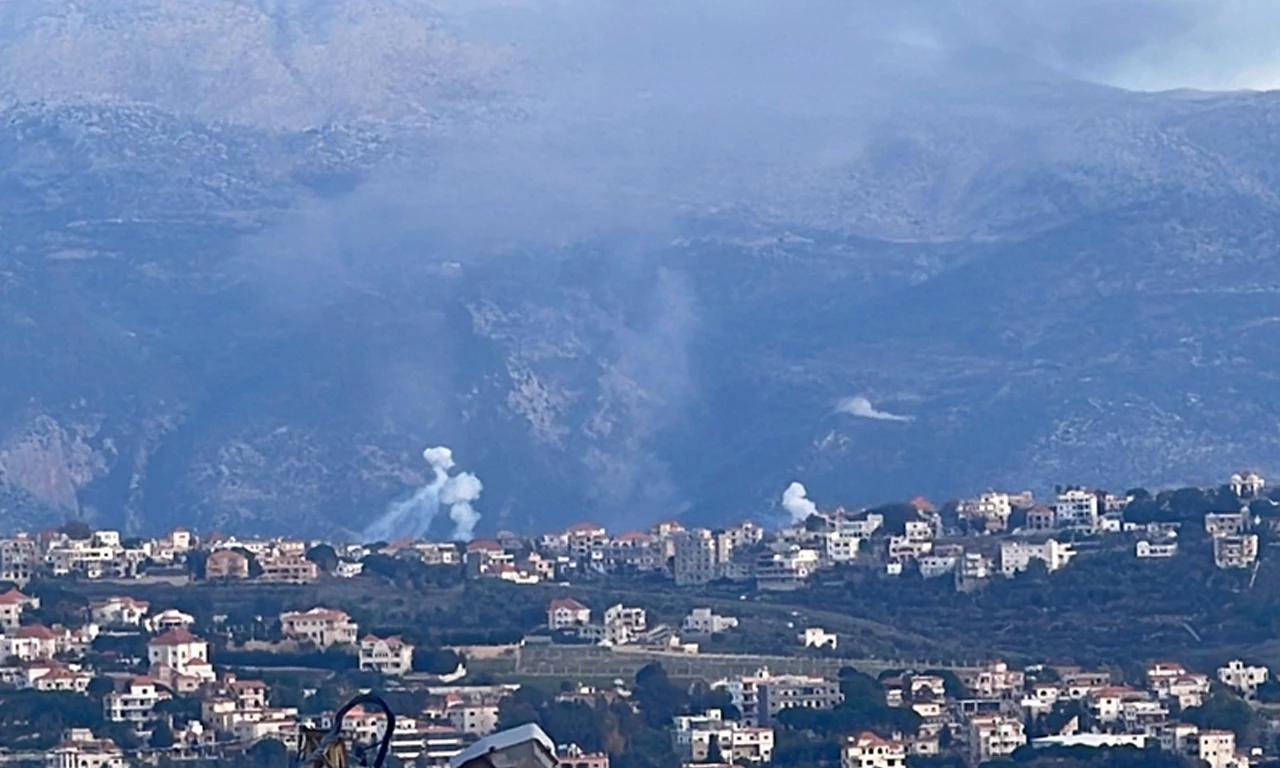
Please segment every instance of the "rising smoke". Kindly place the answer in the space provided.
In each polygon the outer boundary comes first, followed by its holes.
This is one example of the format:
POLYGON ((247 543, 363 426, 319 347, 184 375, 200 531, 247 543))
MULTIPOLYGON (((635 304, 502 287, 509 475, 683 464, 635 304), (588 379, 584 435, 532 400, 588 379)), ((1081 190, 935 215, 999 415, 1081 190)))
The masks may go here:
POLYGON ((818 510, 815 503, 807 497, 807 490, 801 482, 792 482, 785 490, 782 497, 782 506, 790 515, 793 523, 802 522, 811 516, 817 514, 818 510))
POLYGON ((877 409, 872 404, 865 396, 851 396, 838 401, 836 408, 837 412, 861 418, 865 418, 874 420, 904 422, 911 421, 913 417, 895 414, 877 409))
POLYGON ((463 541, 470 540, 481 516, 472 505, 480 496, 483 485, 477 476, 468 472, 460 472, 452 476, 448 473, 456 466, 449 447, 439 446, 424 450, 422 456, 433 469, 433 478, 425 485, 419 488, 408 498, 390 503, 385 514, 368 526, 363 533, 365 541, 389 541, 405 537, 418 538, 426 535, 442 505, 449 507, 449 516, 454 525, 452 539, 463 541))

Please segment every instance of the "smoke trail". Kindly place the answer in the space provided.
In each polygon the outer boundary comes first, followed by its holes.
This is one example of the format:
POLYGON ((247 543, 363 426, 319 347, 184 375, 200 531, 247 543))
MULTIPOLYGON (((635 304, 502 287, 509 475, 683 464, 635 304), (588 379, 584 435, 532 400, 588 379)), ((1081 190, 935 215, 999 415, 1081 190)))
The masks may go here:
POLYGON ((804 485, 798 482, 792 482, 783 493, 782 506, 790 513, 793 522, 802 522, 812 515, 816 515, 818 511, 814 502, 807 498, 807 490, 804 485))
POLYGON ((429 483, 416 490, 409 498, 393 502, 388 507, 387 512, 368 526, 363 533, 365 541, 388 541, 406 537, 419 538, 425 536, 443 504, 448 506, 450 517, 454 524, 453 539, 470 540, 480 516, 471 504, 478 499, 483 486, 477 476, 468 472, 461 472, 452 477, 447 473, 456 466, 449 447, 439 446, 424 450, 422 456, 433 469, 433 478, 429 483))

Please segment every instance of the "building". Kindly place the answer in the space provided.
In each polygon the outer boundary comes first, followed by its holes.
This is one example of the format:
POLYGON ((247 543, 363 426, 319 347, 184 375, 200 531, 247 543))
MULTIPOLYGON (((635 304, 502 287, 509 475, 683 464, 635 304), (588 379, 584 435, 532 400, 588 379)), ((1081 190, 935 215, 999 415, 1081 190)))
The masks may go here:
POLYGON ((586 606, 571 598, 558 598, 552 600, 549 604, 547 612, 547 626, 552 630, 562 630, 585 626, 590 623, 590 609, 586 606))
POLYGON ((728 561, 732 553, 726 550, 729 545, 723 545, 710 530, 701 528, 676 532, 673 536, 674 545, 673 566, 674 579, 677 586, 699 585, 708 583, 721 577, 720 564, 728 561))
POLYGON ((819 627, 811 627, 805 629, 801 636, 801 640, 806 648, 822 648, 827 647, 834 650, 837 646, 838 642, 838 636, 834 633, 830 633, 819 627))
POLYGON ((1223 569, 1246 568, 1250 566, 1258 559, 1258 537, 1255 533, 1243 535, 1222 535, 1214 537, 1213 542, 1214 557, 1216 566, 1223 569))
POLYGON ((259 580, 269 583, 288 583, 299 584, 315 582, 319 577, 319 570, 317 565, 303 556, 294 554, 285 554, 281 553, 259 559, 262 571, 259 580))
POLYGON ((790 590, 802 588, 810 576, 820 568, 821 556, 817 550, 805 548, 793 544, 784 547, 779 551, 768 551, 761 553, 754 563, 754 573, 757 590, 790 590))
POLYGON ((1000 554, 1001 572, 1007 577, 1011 577, 1018 572, 1026 569, 1034 559, 1043 561, 1048 571, 1052 572, 1066 565, 1075 554, 1070 544, 1061 544, 1052 538, 1040 543, 1019 540, 1005 541, 1001 542, 1000 554))
POLYGON ((1136 556, 1141 559, 1161 559, 1174 557, 1178 550, 1178 544, 1176 540, 1160 541, 1156 542, 1145 540, 1139 540, 1135 546, 1136 556))
POLYGON ((694 634, 709 634, 721 632, 737 627, 739 623, 738 618, 716 615, 711 608, 694 608, 684 619, 681 626, 683 632, 694 634))
POLYGON ((991 491, 983 492, 977 499, 963 502, 960 510, 963 517, 970 521, 970 530, 977 530, 983 532, 997 532, 1006 530, 1013 508, 1010 494, 991 491))
POLYGON ((249 559, 240 553, 230 549, 220 549, 207 556, 205 567, 205 577, 209 580, 249 579, 249 559))
POLYGON ((461 732, 483 737, 493 733, 497 728, 499 708, 496 703, 488 702, 459 702, 448 707, 446 711, 446 716, 453 728, 461 732))
POLYGON ((208 643, 184 628, 171 629, 152 639, 147 644, 149 663, 153 666, 163 666, 180 674, 187 674, 188 665, 195 661, 207 664, 208 656, 208 643))
POLYGON ((994 660, 984 667, 961 673, 962 682, 977 696, 985 698, 1001 698, 1022 690, 1025 682, 1025 675, 1021 670, 1011 669, 1004 660, 994 660))
POLYGON ((1249 698, 1256 696, 1257 688, 1269 679, 1269 671, 1267 667, 1247 665, 1239 659, 1235 659, 1228 662, 1225 666, 1218 668, 1217 673, 1218 680, 1224 685, 1249 698))
POLYGON ((719 754, 718 762, 726 764, 757 763, 771 763, 774 741, 774 732, 772 728, 747 725, 724 719, 719 709, 711 709, 701 715, 684 715, 675 717, 672 737, 674 750, 678 758, 685 763, 706 763, 719 754))
POLYGON ((385 675, 397 676, 406 674, 412 670, 413 655, 414 647, 396 635, 385 638, 381 638, 374 635, 367 635, 360 641, 359 654, 359 669, 378 672, 385 675))
POLYGON ((901 741, 885 739, 871 732, 864 732, 854 736, 847 736, 842 746, 841 759, 841 768, 906 768, 907 746, 901 741))
POLYGON ((1204 526, 1206 533, 1213 537, 1227 535, 1239 535, 1244 533, 1249 529, 1250 517, 1248 512, 1212 512, 1206 514, 1204 518, 1204 526))
POLYGON ((1059 527, 1091 531, 1096 530, 1099 514, 1097 494, 1092 491, 1076 488, 1071 488, 1063 491, 1057 495, 1054 507, 1055 520, 1059 527))
POLYGON ((21 661, 47 660, 51 659, 64 648, 65 630, 58 632, 42 624, 35 624, 21 627, 0 637, 0 646, 5 658, 15 658, 21 661))
POLYGON ((625 607, 620 603, 609 608, 604 612, 603 621, 605 641, 613 645, 621 645, 629 643, 646 630, 647 626, 646 612, 643 608, 633 607, 625 607))
POLYGON ((39 599, 25 594, 16 589, 10 589, 0 595, 0 626, 7 632, 15 630, 20 626, 23 613, 29 609, 38 609, 40 604, 39 599))
POLYGON ((94 622, 105 627, 140 627, 151 606, 147 601, 136 600, 127 596, 114 596, 98 601, 93 601, 90 605, 91 618, 94 622))
POLYGON ((110 739, 85 739, 87 740, 63 741, 46 753, 44 757, 44 768, 126 768, 130 764, 126 759, 121 749, 110 739))
POLYGON ((1249 762, 1247 757, 1236 752, 1235 735, 1233 731, 1227 730, 1200 730, 1197 735, 1196 743, 1197 749, 1196 756, 1210 768, 1247 768, 1249 762))
POLYGON ((557 748, 557 768, 609 768, 609 757, 607 753, 586 753, 576 744, 570 744, 557 748))
POLYGON ((995 713, 974 715, 969 718, 968 742, 971 764, 976 765, 993 759, 1010 755, 1020 747, 1026 744, 1026 737, 1023 723, 1020 719, 995 713))
POLYGON ((798 675, 772 675, 767 668, 758 671, 755 675, 745 676, 730 680, 727 687, 732 702, 742 714, 742 720, 746 725, 757 726, 770 725, 779 712, 794 707, 802 707, 821 710, 831 710, 844 699, 838 681, 816 676, 798 675))
POLYGON ((23 588, 28 583, 40 562, 37 542, 23 532, 11 538, 0 539, 0 581, 12 582, 23 588))
POLYGON ((194 616, 175 609, 167 609, 144 619, 143 624, 147 631, 155 633, 162 633, 170 629, 180 628, 188 631, 195 623, 194 616))
POLYGON ((320 648, 328 648, 334 645, 352 645, 358 640, 358 626, 345 611, 316 607, 304 612, 287 612, 280 615, 281 628, 283 635, 290 638, 309 642, 320 648))
POLYGON ((1265 487, 1265 480, 1261 475, 1253 471, 1247 470, 1232 474, 1228 483, 1231 489, 1240 499, 1245 500, 1261 497, 1265 487))
POLYGON ((1027 510, 1025 528, 1028 531, 1040 532, 1053 530, 1056 526, 1056 515, 1054 509, 1050 507, 1041 505, 1027 510))
POLYGON ((140 726, 154 719, 153 708, 160 701, 170 698, 170 694, 157 687, 157 681, 145 676, 131 678, 123 691, 112 692, 105 697, 103 703, 106 719, 112 722, 128 722, 140 726))

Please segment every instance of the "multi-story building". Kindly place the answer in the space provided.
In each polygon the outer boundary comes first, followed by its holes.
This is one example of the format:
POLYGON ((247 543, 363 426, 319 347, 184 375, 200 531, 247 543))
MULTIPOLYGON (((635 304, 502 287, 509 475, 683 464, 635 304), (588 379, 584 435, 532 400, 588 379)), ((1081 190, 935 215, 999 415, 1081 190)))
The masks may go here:
POLYGON ((1162 559, 1174 557, 1178 550, 1178 542, 1174 539, 1163 541, 1151 541, 1143 539, 1138 541, 1135 546, 1135 555, 1141 559, 1162 559))
POLYGON ((1027 741, 1023 723, 1020 719, 996 713, 974 715, 969 718, 968 744, 971 764, 976 765, 993 759, 1010 755, 1027 741))
POLYGON ((454 728, 461 732, 478 736, 486 736, 496 730, 499 710, 498 704, 491 702, 464 702, 452 703, 446 710, 446 717, 454 728))
POLYGON ((206 560, 205 569, 206 579, 212 580, 249 579, 250 568, 248 558, 235 550, 227 549, 219 549, 209 554, 206 560))
POLYGON ((833 530, 823 534, 824 553, 827 563, 838 564, 853 562, 858 558, 864 538, 850 531, 833 530))
POLYGON ((259 579, 264 582, 271 583, 289 583, 298 584, 315 582, 319 577, 318 566, 313 562, 299 555, 281 553, 262 557, 259 561, 262 571, 259 579))
POLYGON ((1247 757, 1236 752, 1235 733, 1229 730, 1200 730, 1197 735, 1196 744, 1197 748, 1196 757, 1210 768, 1247 768, 1249 761, 1247 757))
POLYGON ((0 636, 0 647, 4 658, 15 658, 21 661, 49 660, 62 650, 65 632, 58 632, 42 624, 31 624, 0 636))
POLYGON ((594 753, 585 752, 576 743, 562 746, 557 748, 557 768, 609 768, 609 754, 604 752, 594 753))
POLYGON ((148 613, 150 606, 148 602, 134 599, 128 596, 114 596, 104 599, 91 602, 90 610, 93 621, 104 627, 141 627, 144 618, 148 613))
POLYGON ((143 619, 143 626, 148 632, 157 633, 162 633, 170 629, 180 628, 188 631, 195 623, 195 617, 176 609, 170 608, 143 619))
POLYGON ((711 608, 701 607, 692 609, 682 622, 681 631, 692 634, 709 634, 721 632, 737 627, 739 623, 738 618, 716 615, 711 608))
POLYGON ((89 739, 65 740, 54 747, 45 755, 44 768, 126 768, 129 764, 122 750, 110 739, 89 739))
POLYGON ((845 737, 842 747, 841 758, 841 768, 906 768, 907 746, 904 742, 883 738, 871 732, 863 732, 857 735, 845 737))
POLYGON ((409 673, 412 669, 414 647, 396 635, 384 638, 373 635, 367 635, 360 641, 359 654, 359 669, 378 672, 385 675, 399 676, 409 673))
POLYGON ((358 640, 358 626, 345 611, 316 607, 303 612, 287 612, 280 615, 281 629, 284 636, 297 640, 305 640, 320 648, 327 648, 334 645, 352 645, 358 640))
POLYGON ((727 687, 732 702, 742 714, 742 720, 745 724, 755 726, 769 725, 780 711, 794 707, 823 710, 831 710, 844 699, 838 681, 816 676, 798 675, 773 675, 766 669, 762 669, 754 675, 744 676, 730 680, 727 687))
POLYGON ((1068 563, 1075 553, 1070 544, 1061 544, 1052 538, 1039 543, 1021 540, 1002 541, 1000 550, 1001 572, 1007 577, 1011 577, 1018 572, 1026 569, 1033 560, 1042 560, 1050 573, 1062 567, 1068 563))
POLYGON ((732 558, 732 546, 728 539, 719 537, 708 529, 701 528, 690 530, 680 531, 673 536, 674 545, 673 568, 676 586, 701 585, 722 577, 721 566, 732 558))
POLYGON ((621 603, 606 609, 603 616, 604 638, 611 645, 623 645, 631 642, 639 635, 646 631, 647 627, 646 611, 642 608, 634 607, 625 607, 621 603))
POLYGON ((1099 514, 1097 494, 1093 491, 1077 488, 1070 488, 1058 493, 1054 506, 1055 520, 1059 527, 1091 531, 1097 528, 1099 514))
POLYGON ((549 603, 547 611, 547 627, 552 630, 562 630, 585 626, 590 623, 590 608, 571 598, 556 598, 549 603))
POLYGON ((140 726, 154 719, 153 708, 160 701, 170 698, 170 694, 157 687, 157 682, 149 677, 139 676, 131 679, 122 691, 112 692, 105 697, 103 702, 106 719, 112 722, 128 722, 140 726))
POLYGON ((1242 535, 1225 535, 1215 536, 1213 540, 1213 548, 1216 567, 1223 569, 1246 568, 1250 566, 1258 559, 1258 537, 1255 533, 1242 535))
POLYGON ((198 660, 202 665, 207 663, 209 655, 207 642, 194 635, 186 629, 174 628, 166 631, 160 635, 151 639, 147 644, 149 663, 153 666, 162 666, 181 674, 186 674, 191 663, 198 660))
POLYGON ((1250 523, 1250 515, 1246 510, 1236 512, 1214 512, 1206 513, 1204 517, 1204 527, 1207 534, 1213 537, 1227 535, 1239 535, 1244 533, 1248 530, 1250 523))
POLYGON ((961 504, 960 512, 970 523, 970 530, 976 528, 985 532, 995 532, 1007 530, 1008 521, 1012 513, 1012 505, 1009 494, 992 491, 988 491, 979 495, 977 499, 966 501, 961 504))
POLYGON ((38 544, 25 533, 21 533, 10 538, 0 539, 0 580, 14 583, 24 588, 33 575, 40 562, 38 544))
POLYGON ((1245 470, 1233 474, 1230 478, 1228 483, 1232 490, 1240 499, 1247 500, 1260 497, 1265 489, 1265 480, 1259 473, 1249 470, 1245 470))
POLYGON ((1053 530, 1057 524, 1054 508, 1042 505, 1033 507, 1027 511, 1026 515, 1025 530, 1033 532, 1053 530))
POLYGON ((1256 695, 1257 688, 1269 680, 1269 669, 1264 666, 1247 665, 1239 659, 1233 659, 1222 667, 1218 668, 1217 673, 1218 680, 1224 685, 1247 697, 1251 698, 1256 695))
POLYGON ((763 552, 754 561, 754 573, 757 588, 761 590, 790 590, 802 588, 810 576, 820 568, 821 556, 818 550, 792 545, 763 552))
POLYGON ((997 698, 1006 697, 1023 689, 1026 675, 1019 669, 1011 669, 1005 661, 997 659, 978 669, 962 672, 960 676, 965 685, 970 688, 976 696, 984 698, 997 698))
POLYGON ((20 626, 23 613, 29 609, 38 609, 40 604, 39 598, 29 596, 16 589, 10 589, 0 595, 0 627, 6 632, 14 631, 20 626))
POLYGON ((720 764, 765 763, 771 762, 774 743, 774 730, 769 727, 752 726, 723 718, 722 712, 717 709, 711 709, 701 715, 684 715, 675 717, 672 737, 675 753, 683 763, 705 763, 718 753, 720 764))

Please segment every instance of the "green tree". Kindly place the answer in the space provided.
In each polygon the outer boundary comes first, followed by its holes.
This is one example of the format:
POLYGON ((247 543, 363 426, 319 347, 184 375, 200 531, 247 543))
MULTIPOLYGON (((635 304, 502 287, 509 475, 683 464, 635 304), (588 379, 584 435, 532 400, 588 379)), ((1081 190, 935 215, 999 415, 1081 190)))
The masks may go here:
POLYGON ((169 724, 163 721, 157 721, 153 727, 148 742, 150 747, 158 749, 166 749, 173 746, 175 742, 174 736, 169 724))
POLYGON ((339 559, 333 547, 328 544, 320 544, 308 550, 306 554, 306 558, 317 565, 319 569, 326 573, 332 573, 337 567, 339 563, 339 559))

